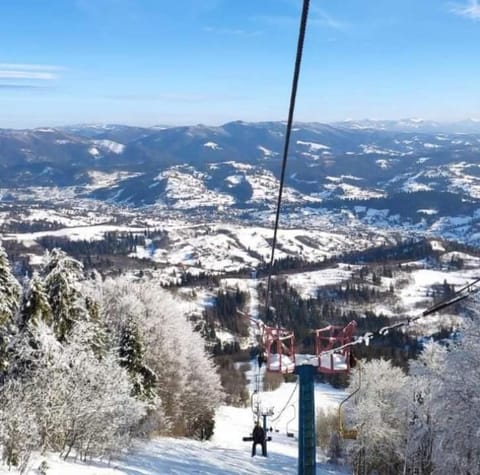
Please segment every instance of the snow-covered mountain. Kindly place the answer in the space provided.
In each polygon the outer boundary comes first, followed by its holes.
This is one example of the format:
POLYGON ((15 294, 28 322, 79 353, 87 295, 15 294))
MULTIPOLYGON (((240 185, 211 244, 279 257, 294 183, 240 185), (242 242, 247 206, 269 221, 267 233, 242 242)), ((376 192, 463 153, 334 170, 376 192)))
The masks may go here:
MULTIPOLYGON (((164 209, 194 212, 202 209, 228 211, 239 214, 271 208, 275 203, 279 180, 280 164, 284 141, 285 122, 249 123, 238 121, 215 127, 205 126, 140 128, 120 125, 92 125, 24 130, 0 130, 0 202, 16 202, 20 200, 51 201, 53 196, 99 200, 108 203, 140 207, 155 205, 164 209), (45 187, 53 190, 46 194, 45 187)), ((288 163, 284 204, 290 211, 307 208, 335 210, 348 209, 357 213, 370 209, 387 209, 393 215, 416 222, 425 220, 431 223, 442 217, 462 215, 473 217, 480 201, 480 124, 473 120, 454 124, 440 124, 409 118, 403 121, 352 121, 335 124, 299 123, 294 126, 288 163)))

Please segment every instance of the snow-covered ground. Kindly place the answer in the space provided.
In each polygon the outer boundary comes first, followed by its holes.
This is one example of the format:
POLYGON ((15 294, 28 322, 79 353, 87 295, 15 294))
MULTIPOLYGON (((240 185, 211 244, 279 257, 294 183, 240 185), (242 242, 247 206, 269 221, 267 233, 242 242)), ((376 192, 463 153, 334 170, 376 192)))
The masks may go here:
POLYGON ((291 286, 298 290, 303 298, 316 297, 318 288, 324 286, 335 285, 350 279, 354 270, 360 266, 351 266, 344 264, 338 265, 340 266, 328 268, 322 270, 299 273, 287 275, 286 278, 291 286))
MULTIPOLYGON (((46 461, 49 467, 46 472, 49 475, 215 475, 287 474, 292 475, 297 474, 297 428, 298 388, 295 390, 295 383, 284 383, 276 391, 260 394, 261 406, 274 412, 273 420, 286 405, 285 410, 276 421, 272 422, 272 441, 268 443, 268 457, 251 457, 251 442, 243 442, 242 438, 249 435, 253 427, 253 416, 250 408, 237 408, 225 406, 219 408, 216 417, 215 434, 210 442, 202 442, 186 439, 158 438, 148 442, 140 443, 128 453, 110 462, 98 461, 86 464, 71 460, 67 461, 60 460, 57 455, 37 456, 33 459, 27 475, 39 475, 37 469, 42 461, 46 461), (294 434, 294 438, 286 437, 287 429, 294 434)), ((338 391, 325 384, 317 384, 315 390, 317 408, 334 408, 344 396, 343 391, 338 391)), ((347 468, 329 465, 319 453, 317 459, 317 475, 351 474, 347 468)), ((11 474, 16 472, 0 465, 0 474, 11 474)))

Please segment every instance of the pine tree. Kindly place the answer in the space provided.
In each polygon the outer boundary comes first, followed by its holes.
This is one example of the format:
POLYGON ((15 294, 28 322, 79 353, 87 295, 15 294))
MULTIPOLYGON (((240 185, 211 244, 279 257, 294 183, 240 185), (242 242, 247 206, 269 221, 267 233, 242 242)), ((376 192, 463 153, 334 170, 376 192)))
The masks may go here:
POLYGON ((20 290, 20 286, 11 271, 10 265, 8 261, 7 255, 3 247, 0 244, 0 326, 4 326, 7 322, 11 322, 16 313, 19 304, 20 290))
POLYGON ((90 330, 89 334, 88 343, 95 355, 99 358, 104 357, 108 349, 108 338, 106 325, 102 317, 101 309, 99 303, 89 296, 85 297, 85 305, 89 320, 89 326, 90 330))
POLYGON ((61 342, 65 341, 71 332, 76 321, 87 318, 87 313, 79 289, 79 283, 82 276, 82 264, 76 260, 70 257, 60 249, 54 249, 46 255, 46 263, 44 267, 45 283, 45 287, 50 305, 52 310, 54 331, 59 341, 61 342))
POLYGON ((2 375, 8 366, 7 348, 12 334, 14 317, 18 309, 20 294, 20 286, 13 275, 8 260, 6 253, 0 244, 0 375, 2 375))
POLYGON ((154 395, 154 389, 156 381, 156 377, 153 371, 148 368, 144 363, 144 359, 145 353, 141 339, 137 324, 131 317, 121 331, 119 351, 120 365, 126 368, 133 382, 133 395, 148 399, 153 399, 154 395))
POLYGON ((36 326, 40 320, 49 325, 52 325, 52 312, 43 283, 39 275, 35 272, 31 279, 27 280, 23 292, 19 315, 18 324, 20 330, 24 330, 27 326, 32 325, 36 326))

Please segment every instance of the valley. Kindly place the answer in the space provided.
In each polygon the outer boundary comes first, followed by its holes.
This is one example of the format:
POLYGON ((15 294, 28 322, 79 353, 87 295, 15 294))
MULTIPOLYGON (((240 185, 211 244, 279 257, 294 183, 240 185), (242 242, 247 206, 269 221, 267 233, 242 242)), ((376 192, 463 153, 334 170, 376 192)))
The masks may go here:
MULTIPOLYGON (((20 283, 44 271, 46 261, 60 249, 81 264, 86 282, 99 278, 105 285, 156 286, 169 311, 185 319, 203 337, 207 353, 214 363, 229 406, 222 406, 204 423, 216 423, 207 461, 197 454, 205 445, 159 438, 118 461, 118 471, 128 474, 137 454, 153 453, 151 473, 172 465, 165 453, 185 454, 212 474, 233 469, 223 464, 222 453, 243 461, 244 454, 237 441, 227 437, 230 420, 246 419, 248 400, 252 393, 252 374, 244 369, 259 350, 258 332, 248 317, 295 331, 297 352, 313 354, 312 329, 357 321, 357 337, 416 316, 479 277, 480 246, 480 131, 449 132, 416 122, 405 124, 297 124, 281 213, 269 309, 265 308, 265 292, 273 234, 283 123, 232 123, 219 127, 134 128, 125 126, 81 127, 0 132, 0 238, 11 265, 12 273, 20 283), (11 160, 12 149, 17 152, 15 165, 11 160)), ((383 361, 406 372, 432 341, 446 345, 458 335, 474 309, 467 300, 375 340, 371 345, 358 345, 353 354, 364 361, 383 361)), ((283 437, 273 449, 272 464, 285 473, 292 473, 297 443, 283 437), (279 453, 288 449, 292 457, 282 458, 279 453)), ((319 376, 321 391, 344 391, 349 383, 346 375, 319 376)), ((318 473, 344 473, 345 467, 321 463, 318 473)), ((263 385, 278 384, 282 396, 292 383, 265 379, 263 385)), ((61 471, 66 465, 50 455, 49 464, 61 471)), ((321 446, 319 460, 327 460, 327 447, 321 446)), ((262 397, 274 400, 276 393, 265 392, 262 397)), ((179 464, 179 469, 189 474, 190 466, 179 464)), ((255 464, 270 473, 267 464, 255 464)), ((117 311, 128 314, 129 305, 117 311)), ((148 313, 138 319, 148 323, 148 313)))

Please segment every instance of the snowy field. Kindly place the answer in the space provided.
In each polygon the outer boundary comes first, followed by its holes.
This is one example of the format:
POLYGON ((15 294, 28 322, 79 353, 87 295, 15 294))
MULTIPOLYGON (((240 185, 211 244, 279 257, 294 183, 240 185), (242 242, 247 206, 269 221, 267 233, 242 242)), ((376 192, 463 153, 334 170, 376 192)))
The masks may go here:
POLYGON ((337 285, 350 279, 354 270, 358 269, 360 266, 341 264, 337 266, 317 271, 313 271, 286 275, 286 278, 289 284, 299 292, 302 298, 316 298, 318 288, 331 285, 337 285))
MULTIPOLYGON (((202 442, 186 439, 160 438, 144 443, 139 443, 130 453, 110 462, 97 461, 89 464, 60 460, 57 455, 38 456, 33 459, 27 475, 36 475, 40 473, 37 469, 42 461, 46 461, 49 467, 46 472, 49 475, 253 475, 283 474, 293 475, 297 473, 297 428, 298 388, 295 390, 295 383, 285 383, 275 391, 260 394, 261 406, 274 411, 274 418, 287 405, 282 415, 272 425, 272 442, 268 442, 268 457, 251 457, 251 442, 242 442, 242 437, 250 435, 253 425, 253 416, 250 408, 237 408, 225 406, 218 409, 216 419, 215 434, 210 442, 202 442), (289 432, 293 432, 294 438, 286 437, 287 427, 289 432), (286 404, 293 392, 291 400, 286 404)), ((343 391, 338 391, 325 384, 317 384, 315 391, 317 408, 335 408, 344 396, 343 391)), ((317 475, 330 475, 351 473, 347 468, 334 466, 326 463, 320 452, 317 456, 317 475)), ((4 466, 0 466, 0 474, 15 474, 14 470, 10 471, 4 466)))

